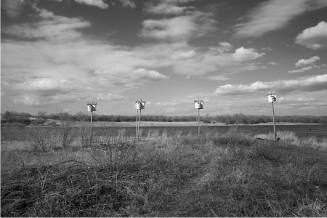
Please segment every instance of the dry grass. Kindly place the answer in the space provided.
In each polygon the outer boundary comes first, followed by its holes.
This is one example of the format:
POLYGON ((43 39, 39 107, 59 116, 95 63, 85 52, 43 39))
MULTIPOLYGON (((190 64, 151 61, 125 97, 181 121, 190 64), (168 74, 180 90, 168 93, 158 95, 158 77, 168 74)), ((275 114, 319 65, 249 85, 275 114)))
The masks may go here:
MULTIPOLYGON (((290 144, 298 146, 307 146, 314 147, 319 149, 326 150, 327 148, 327 139, 325 138, 319 141, 318 141, 316 137, 309 137, 302 139, 299 138, 294 132, 288 131, 278 131, 277 134, 277 136, 282 143, 286 144, 290 144)), ((274 136, 273 133, 268 133, 270 134, 259 134, 254 136, 254 138, 258 138, 266 140, 270 140, 270 141, 274 140, 274 136)))
POLYGON ((278 143, 268 140, 256 140, 248 135, 240 134, 234 129, 223 135, 210 134, 200 137, 189 134, 184 136, 180 133, 169 136, 165 132, 161 134, 155 131, 150 132, 140 142, 130 141, 122 132, 113 140, 110 131, 94 137, 99 139, 90 146, 66 147, 60 150, 32 151, 3 151, 2 155, 1 216, 327 216, 327 151, 318 146, 313 139, 302 141, 291 133, 286 133, 278 143))

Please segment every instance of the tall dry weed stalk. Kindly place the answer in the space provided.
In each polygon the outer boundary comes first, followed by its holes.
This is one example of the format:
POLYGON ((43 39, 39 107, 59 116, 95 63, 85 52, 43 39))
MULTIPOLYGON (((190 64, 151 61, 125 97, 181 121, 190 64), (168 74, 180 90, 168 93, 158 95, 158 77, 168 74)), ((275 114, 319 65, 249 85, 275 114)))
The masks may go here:
POLYGON ((92 145, 93 141, 93 132, 92 128, 88 127, 81 127, 79 131, 80 135, 80 138, 82 147, 88 147, 92 145))
POLYGON ((71 123, 67 114, 64 113, 60 115, 61 124, 60 131, 60 135, 59 139, 60 141, 60 145, 64 148, 68 147, 71 144, 75 137, 75 135, 72 130, 71 125, 71 123))
POLYGON ((50 138, 51 134, 48 128, 38 127, 34 127, 30 129, 30 140, 34 151, 40 151, 44 152, 49 150, 51 146, 51 142, 50 138))

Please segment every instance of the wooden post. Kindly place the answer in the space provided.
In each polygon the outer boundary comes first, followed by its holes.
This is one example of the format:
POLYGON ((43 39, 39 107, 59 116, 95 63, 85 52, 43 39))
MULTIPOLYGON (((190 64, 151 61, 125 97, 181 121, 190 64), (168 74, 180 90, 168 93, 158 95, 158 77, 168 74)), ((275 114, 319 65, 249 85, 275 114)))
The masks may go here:
POLYGON ((275 142, 277 139, 276 128, 275 124, 275 120, 274 105, 274 100, 272 103, 272 107, 273 119, 273 123, 274 137, 275 142))
POLYGON ((143 99, 138 99, 135 103, 135 108, 137 109, 136 122, 136 139, 137 141, 140 137, 140 131, 141 117, 141 113, 142 109, 146 108, 145 107, 145 101, 141 100, 143 99))
POLYGON ((140 109, 139 118, 139 126, 138 133, 140 139, 140 131, 141 117, 141 113, 142 109, 140 109))
POLYGON ((138 139, 138 110, 136 110, 137 114, 136 115, 136 137, 134 138, 138 139))
POLYGON ((90 133, 89 142, 88 142, 90 147, 91 145, 92 147, 93 135, 93 112, 91 109, 91 118, 90 122, 91 124, 90 129, 90 133))
POLYGON ((198 109, 198 136, 200 136, 200 109, 198 109))

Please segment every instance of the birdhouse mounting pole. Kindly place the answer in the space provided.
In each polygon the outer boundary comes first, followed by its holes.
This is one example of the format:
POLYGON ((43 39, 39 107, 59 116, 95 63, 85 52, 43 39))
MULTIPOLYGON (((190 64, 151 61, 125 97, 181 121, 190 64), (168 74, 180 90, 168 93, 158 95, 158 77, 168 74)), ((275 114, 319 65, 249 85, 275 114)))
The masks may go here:
POLYGON ((140 109, 139 113, 140 111, 139 115, 139 119, 138 132, 138 137, 140 137, 140 131, 141 117, 141 113, 142 109, 140 109))
POLYGON ((276 132, 275 117, 274 106, 274 102, 272 102, 272 109, 273 119, 273 123, 274 137, 275 142, 277 138, 276 132))
POLYGON ((198 119, 197 117, 198 121, 198 136, 200 136, 200 109, 198 109, 198 119))
POLYGON ((136 112, 136 139, 138 139, 138 110, 136 110, 137 114, 136 112))
POLYGON ((141 112, 143 108, 144 110, 146 102, 141 99, 138 99, 135 103, 135 107, 137 111, 136 118, 136 139, 138 140, 140 137, 140 131, 141 115, 142 113, 141 112))

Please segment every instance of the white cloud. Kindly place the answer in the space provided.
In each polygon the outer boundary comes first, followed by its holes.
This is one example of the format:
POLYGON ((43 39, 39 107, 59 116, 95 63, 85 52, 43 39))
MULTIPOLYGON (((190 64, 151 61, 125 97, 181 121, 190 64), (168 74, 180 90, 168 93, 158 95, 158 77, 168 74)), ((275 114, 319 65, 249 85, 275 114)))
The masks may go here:
POLYGON ((186 51, 178 51, 173 53, 172 56, 173 59, 186 59, 194 57, 196 54, 197 53, 193 50, 190 50, 186 51))
POLYGON ((14 102, 16 103, 23 104, 29 106, 37 106, 41 104, 41 102, 40 97, 34 95, 28 94, 23 94, 21 95, 20 95, 14 98, 14 102))
POLYGON ((183 40, 192 36, 192 33, 196 31, 196 26, 190 16, 179 16, 181 17, 176 17, 168 19, 156 20, 145 20, 143 23, 143 29, 141 35, 145 37, 151 38, 162 39, 178 39, 183 40))
POLYGON ((217 81, 226 81, 231 79, 223 75, 211 75, 213 76, 208 76, 207 79, 217 81))
POLYGON ((61 80, 49 78, 36 78, 38 79, 33 79, 16 85, 18 89, 22 89, 28 91, 48 91, 67 90, 71 90, 73 86, 74 85, 70 82, 64 79, 61 80))
POLYGON ((188 3, 194 0, 159 0, 157 1, 147 2, 145 5, 145 11, 152 14, 161 15, 159 19, 148 19, 143 21, 143 28, 141 31, 140 35, 146 38, 150 38, 160 40, 178 41, 182 41, 187 42, 189 39, 198 37, 203 35, 214 29, 215 20, 212 17, 212 12, 204 12, 197 10, 193 7, 189 6, 180 6, 183 4, 188 3))
POLYGON ((247 48, 241 47, 237 49, 236 49, 233 55, 234 60, 241 62, 247 61, 254 60, 264 55, 264 53, 258 53, 252 48, 247 48))
POLYGON ((322 65, 317 65, 305 66, 301 68, 288 71, 288 73, 301 73, 312 70, 317 69, 321 69, 326 67, 326 65, 324 64, 320 64, 322 65))
POLYGON ((156 80, 165 79, 169 78, 168 77, 158 72, 153 70, 149 70, 141 68, 139 68, 134 71, 134 75, 138 78, 150 78, 156 80))
POLYGON ((55 15, 51 12, 44 9, 40 9, 36 8, 40 17, 42 20, 35 23, 31 23, 18 25, 12 25, 4 29, 4 33, 11 35, 21 38, 34 39, 43 39, 55 41, 66 40, 73 40, 77 38, 81 37, 81 33, 77 30, 84 28, 89 27, 90 23, 86 21, 79 18, 70 18, 62 16, 55 15))
POLYGON ((325 48, 327 47, 327 23, 324 21, 320 21, 316 26, 310 27, 304 30, 297 36, 295 41, 296 43, 311 49, 315 50, 325 48))
POLYGON ((13 18, 17 17, 22 13, 24 5, 24 2, 20 0, 5 0, 1 1, 1 6, 3 10, 4 13, 8 16, 13 18))
POLYGON ((271 66, 273 66, 277 65, 277 63, 273 61, 269 61, 267 64, 271 66))
POLYGON ((220 42, 219 45, 220 46, 212 47, 210 49, 212 52, 222 54, 230 51, 234 48, 233 47, 230 43, 226 42, 220 42))
POLYGON ((2 84, 5 84, 7 94, 18 103, 30 105, 46 104, 75 101, 79 99, 114 98, 126 96, 126 92, 136 89, 146 83, 170 78, 170 74, 177 74, 191 76, 202 76, 207 79, 218 80, 229 79, 222 76, 217 76, 218 72, 231 73, 236 73, 246 70, 252 70, 257 67, 252 61, 261 55, 250 48, 244 49, 250 54, 234 59, 233 55, 232 46, 229 42, 222 42, 215 46, 205 49, 192 46, 186 41, 182 39, 177 41, 162 41, 134 46, 120 46, 108 41, 95 40, 85 36, 83 30, 92 24, 80 18, 72 18, 56 15, 44 9, 35 8, 38 12, 39 19, 29 24, 6 26, 5 32, 16 37, 3 39, 2 50, 3 54, 2 61, 2 84), (211 77, 206 75, 216 75, 211 77))
POLYGON ((102 9, 105 9, 109 7, 108 3, 107 5, 103 0, 74 0, 78 3, 87 5, 92 6, 98 7, 102 9))
POLYGON ((157 67, 156 60, 151 60, 153 51, 147 51, 140 48, 130 49, 84 38, 79 29, 88 27, 89 23, 79 18, 72 18, 57 16, 44 10, 39 13, 41 20, 28 25, 17 25, 8 27, 7 32, 21 39, 17 40, 11 40, 7 39, 2 43, 4 55, 2 61, 2 68, 5 70, 2 84, 7 84, 6 89, 16 102, 28 105, 48 104, 56 102, 83 99, 87 96, 94 98, 105 96, 109 97, 120 96, 125 91, 139 86, 148 81, 154 81, 162 79, 167 79, 168 77, 154 70, 147 70, 152 68, 152 66, 157 67), (50 34, 49 30, 55 30, 54 34, 50 34), (108 96, 108 92, 113 94, 108 96))
POLYGON ((288 73, 300 73, 312 70, 314 68, 316 68, 316 66, 305 66, 307 67, 303 67, 299 69, 296 69, 288 71, 288 73))
POLYGON ((264 92, 268 92, 272 90, 276 90, 280 93, 286 93, 296 91, 316 91, 327 90, 327 74, 318 75, 307 77, 302 77, 297 79, 291 80, 284 80, 265 82, 258 81, 253 83, 249 85, 233 85, 229 84, 220 86, 216 89, 215 94, 226 95, 245 95, 251 93, 264 92))
POLYGON ((317 65, 316 62, 320 60, 320 57, 316 56, 313 56, 313 57, 306 59, 299 59, 295 64, 295 66, 299 69, 296 69, 288 71, 288 73, 301 73, 315 69, 320 69, 326 66, 324 64, 320 65, 317 65))
POLYGON ((176 0, 159 0, 161 1, 154 2, 150 2, 145 5, 145 11, 148 13, 162 15, 179 15, 183 14, 188 10, 192 9, 193 7, 187 6, 183 6, 179 5, 181 4, 193 1, 191 0, 180 1, 176 0))
POLYGON ((226 42, 220 42, 219 45, 222 52, 227 52, 231 51, 231 50, 233 47, 230 43, 226 42))
POLYGON ((143 28, 140 35, 147 38, 151 38, 163 40, 170 40, 175 41, 179 40, 186 41, 192 38, 198 37, 203 35, 212 29, 212 25, 213 21, 208 15, 201 12, 195 12, 189 15, 188 15, 156 20, 152 19, 144 20, 143 23, 143 28))
POLYGON ((240 24, 236 26, 236 36, 243 37, 259 37, 263 35, 268 32, 280 29, 284 27, 288 24, 290 20, 306 11, 318 9, 327 6, 327 1, 323 0, 316 1, 304 0, 288 0, 286 4, 284 0, 270 0, 259 4, 260 5, 250 12, 249 17, 249 21, 245 23, 240 24))
POLYGON ((119 0, 123 7, 135 8, 136 6, 135 2, 132 0, 119 0))
POLYGON ((301 67, 313 64, 321 59, 319 58, 321 57, 315 56, 312 57, 307 59, 300 59, 296 62, 295 66, 297 67, 301 67))

